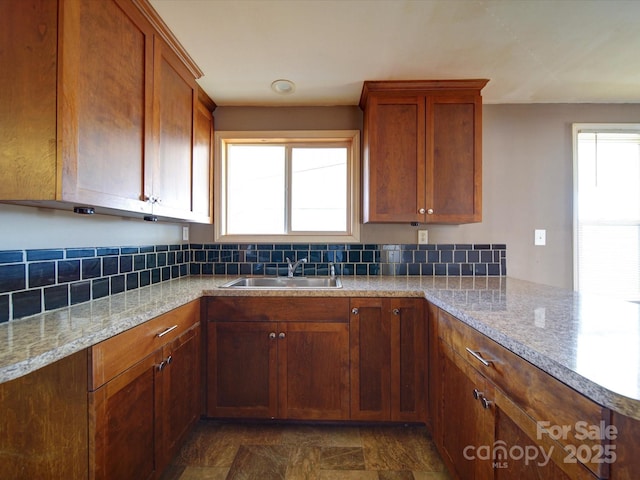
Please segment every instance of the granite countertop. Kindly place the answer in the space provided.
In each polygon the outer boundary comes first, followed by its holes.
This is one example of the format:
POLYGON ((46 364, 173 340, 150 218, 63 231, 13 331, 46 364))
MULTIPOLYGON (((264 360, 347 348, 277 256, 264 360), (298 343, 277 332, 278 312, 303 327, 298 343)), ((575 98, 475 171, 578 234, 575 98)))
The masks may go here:
POLYGON ((191 276, 169 281, 35 316, 0 324, 0 383, 17 378, 90 346, 202 296, 350 296, 423 297, 603 406, 640 420, 640 305, 604 297, 581 295, 572 291, 505 277, 342 277, 343 288, 334 290, 234 290, 217 288, 234 277, 216 276, 191 276))

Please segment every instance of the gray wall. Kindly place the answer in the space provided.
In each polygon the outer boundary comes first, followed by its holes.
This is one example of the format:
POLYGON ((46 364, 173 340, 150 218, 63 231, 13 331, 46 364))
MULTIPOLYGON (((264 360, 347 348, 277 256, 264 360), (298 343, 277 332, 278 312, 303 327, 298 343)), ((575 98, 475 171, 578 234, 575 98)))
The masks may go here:
MULTIPOLYGON (((455 226, 436 225, 428 226, 430 243, 506 243, 508 275, 572 289, 572 150, 571 123, 640 122, 640 105, 549 104, 545 105, 485 105, 483 119, 483 223, 455 226), (533 246, 533 233, 536 228, 547 229, 547 247, 533 246)), ((69 213, 35 208, 0 205, 0 249, 181 243, 181 224, 154 224, 117 217, 82 218, 69 213)), ((362 115, 357 107, 271 108, 220 107, 215 112, 216 130, 335 129, 361 128, 362 115)), ((416 228, 406 225, 364 225, 361 241, 367 243, 416 243, 416 228)), ((213 227, 206 225, 191 225, 191 242, 208 243, 213 242, 213 227)))

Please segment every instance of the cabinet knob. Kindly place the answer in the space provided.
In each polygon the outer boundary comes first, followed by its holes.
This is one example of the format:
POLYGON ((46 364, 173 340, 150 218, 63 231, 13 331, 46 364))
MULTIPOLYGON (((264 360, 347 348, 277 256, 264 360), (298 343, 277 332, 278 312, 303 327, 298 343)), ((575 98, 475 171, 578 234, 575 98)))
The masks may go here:
POLYGON ((359 309, 358 308, 354 308, 353 307, 352 312, 354 315, 358 315, 359 311, 359 309))
POLYGON ((167 366, 171 364, 173 360, 172 356, 170 355, 169 355, 166 360, 166 364, 167 366))
POLYGON ((484 393, 478 390, 479 389, 474 389, 473 391, 473 395, 474 399, 478 400, 484 398, 483 394, 484 393))
POLYGON ((163 361, 157 366, 158 371, 162 371, 166 365, 166 363, 167 362, 163 361))
POLYGON ((280 339, 284 339, 286 335, 284 334, 286 333, 283 332, 279 333, 278 338, 280 339))
POLYGON ((427 210, 427 214, 429 214, 430 215, 434 213, 434 210, 430 208, 430 209, 427 210))
POLYGON ((276 334, 275 332, 271 332, 270 334, 269 332, 269 337, 270 339, 274 339, 276 338, 276 334))
POLYGON ((423 208, 421 208, 418 210, 419 214, 425 214, 426 212, 427 211, 423 208))
POLYGON ((486 397, 482 397, 481 400, 482 405, 484 409, 488 409, 492 406, 490 405, 494 402, 489 401, 486 397))
POLYGON ((393 315, 397 315, 396 316, 400 314, 400 310, 396 308, 392 310, 393 315))

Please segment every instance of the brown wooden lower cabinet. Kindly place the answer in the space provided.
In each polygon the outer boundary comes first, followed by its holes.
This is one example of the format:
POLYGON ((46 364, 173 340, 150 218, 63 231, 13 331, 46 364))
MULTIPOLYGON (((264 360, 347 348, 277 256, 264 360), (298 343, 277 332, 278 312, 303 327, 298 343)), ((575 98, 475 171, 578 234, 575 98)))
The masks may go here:
POLYGON ((209 300, 208 312, 207 397, 207 415, 211 417, 235 417, 319 420, 346 420, 349 416, 349 348, 348 299, 257 298, 222 297, 209 300))
POLYGON ((597 461, 597 452, 606 453, 608 447, 600 440, 578 440, 568 435, 560 439, 554 438, 542 428, 545 424, 558 427, 566 425, 575 433, 577 422, 599 426, 601 420, 608 424, 609 412, 521 359, 495 344, 445 312, 431 310, 437 314, 437 340, 430 344, 439 351, 438 368, 431 371, 431 381, 439 383, 440 396, 433 401, 436 406, 434 436, 438 449, 455 479, 584 479, 609 478, 609 463, 597 461), (583 449, 588 449, 590 461, 581 462, 572 453, 580 455, 583 449))
POLYGON ((87 424, 87 350, 82 350, 22 377, 0 384, 0 479, 15 480, 47 479, 51 480, 88 479, 87 455, 88 451, 87 424))
POLYGON ((453 478, 468 480, 590 479, 635 480, 640 472, 640 422, 597 405, 447 313, 419 299, 391 298, 358 298, 218 297, 205 300, 202 311, 197 300, 27 375, 0 385, 0 479, 158 479, 202 412, 201 353, 201 316, 207 320, 206 373, 207 415, 217 417, 276 418, 306 420, 428 421, 437 447, 453 478), (588 426, 603 425, 615 428, 612 439, 576 439, 577 421, 585 421, 588 426), (575 431, 558 439, 540 428, 540 420, 552 426, 569 426, 575 431), (421 312, 427 308, 428 323, 421 312))
POLYGON ((351 418, 355 420, 378 421, 426 422, 427 409, 427 378, 426 374, 427 354, 427 335, 426 322, 423 312, 424 299, 406 298, 352 298, 350 304, 351 311, 350 334, 351 366, 351 418))
POLYGON ((89 457, 91 478, 100 479, 126 478, 151 479, 158 473, 157 460, 160 453, 159 422, 161 403, 159 391, 161 374, 157 367, 162 361, 162 351, 158 350, 111 381, 89 394, 90 442, 89 457))
POLYGON ((199 301, 195 301, 96 345, 90 348, 91 366, 89 401, 89 479, 153 479, 159 477, 200 415, 200 314, 199 301), (122 365, 120 369, 113 368, 113 364, 122 365))

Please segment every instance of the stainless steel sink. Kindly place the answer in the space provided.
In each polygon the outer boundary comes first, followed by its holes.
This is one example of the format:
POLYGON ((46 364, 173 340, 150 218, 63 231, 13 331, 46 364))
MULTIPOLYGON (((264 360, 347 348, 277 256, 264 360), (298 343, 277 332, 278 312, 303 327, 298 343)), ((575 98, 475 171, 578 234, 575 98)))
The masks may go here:
POLYGON ((220 286, 220 288, 234 288, 257 289, 331 289, 342 288, 342 284, 340 279, 336 277, 256 277, 240 277, 220 286))

